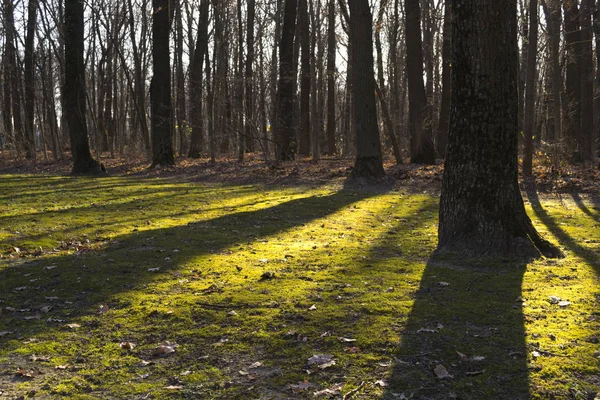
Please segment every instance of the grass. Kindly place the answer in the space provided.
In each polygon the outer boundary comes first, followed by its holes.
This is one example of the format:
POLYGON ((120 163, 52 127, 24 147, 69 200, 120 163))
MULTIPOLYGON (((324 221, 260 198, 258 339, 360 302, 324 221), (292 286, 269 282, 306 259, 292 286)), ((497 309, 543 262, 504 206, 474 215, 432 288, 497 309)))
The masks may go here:
POLYGON ((592 399, 600 389, 600 286, 600 212, 588 198, 577 196, 541 197, 529 191, 529 212, 540 232, 563 247, 568 256, 561 260, 542 259, 526 264, 512 260, 430 259, 437 240, 437 195, 405 188, 382 192, 340 190, 336 185, 281 187, 189 183, 173 178, 118 177, 94 179, 36 175, 4 175, 0 177, 0 356, 0 391, 5 397, 72 398, 163 398, 250 399, 314 398, 313 392, 329 388, 333 397, 346 395, 364 399, 437 398, 507 399, 548 398, 592 399), (323 369, 308 363, 311 356, 321 354, 331 355, 336 364, 323 369), (451 376, 440 380, 434 371, 442 365, 451 376), (552 303, 550 295, 571 303, 563 307, 552 303))

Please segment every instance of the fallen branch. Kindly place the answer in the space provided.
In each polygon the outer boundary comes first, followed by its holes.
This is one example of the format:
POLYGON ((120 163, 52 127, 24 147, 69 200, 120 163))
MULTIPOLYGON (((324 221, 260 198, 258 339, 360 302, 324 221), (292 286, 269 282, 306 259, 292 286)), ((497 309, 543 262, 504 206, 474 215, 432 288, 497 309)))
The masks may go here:
POLYGON ((363 380, 359 385, 359 386, 345 394, 342 399, 344 400, 348 400, 349 399, 361 390, 365 383, 363 380))

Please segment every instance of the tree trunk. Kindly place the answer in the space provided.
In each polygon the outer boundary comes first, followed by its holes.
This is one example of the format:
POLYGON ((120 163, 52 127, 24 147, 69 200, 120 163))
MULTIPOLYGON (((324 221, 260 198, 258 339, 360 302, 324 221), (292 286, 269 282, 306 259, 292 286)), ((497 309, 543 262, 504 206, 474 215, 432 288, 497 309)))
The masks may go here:
POLYGON ((195 44, 195 48, 190 66, 190 88, 191 118, 192 131, 188 156, 191 158, 198 158, 201 156, 204 130, 203 105, 203 72, 204 56, 208 49, 208 26, 209 0, 203 0, 200 4, 198 30, 195 44))
POLYGON ((437 138, 437 152, 440 157, 445 158, 446 154, 446 149, 448 138, 448 130, 450 110, 450 104, 452 88, 451 87, 451 72, 452 68, 451 53, 452 29, 452 9, 450 1, 445 3, 443 33, 442 63, 442 89, 437 138))
POLYGON ((427 100, 423 78, 423 55, 421 35, 420 12, 419 0, 405 0, 406 18, 407 72, 408 76, 409 96, 409 114, 411 138, 411 162, 421 164, 435 164, 435 151, 431 135, 431 122, 427 118, 428 113, 427 100))
POLYGON ((27 31, 25 45, 24 72, 25 72, 24 82, 25 90, 25 145, 26 157, 30 159, 35 159, 34 119, 35 100, 34 83, 34 40, 36 28, 37 0, 29 0, 28 8, 27 31))
POLYGON ((175 165, 175 160, 172 142, 173 130, 171 93, 171 75, 169 48, 169 37, 171 22, 171 0, 152 0, 153 15, 152 36, 153 76, 151 82, 150 92, 151 102, 152 144, 153 158, 151 168, 160 165, 175 165))
POLYGON ((79 0, 65 0, 65 86, 64 90, 65 102, 65 113, 69 130, 73 162, 72 175, 97 174, 102 174, 101 164, 92 157, 89 146, 86 119, 86 106, 84 52, 84 4, 79 0))
POLYGON ((300 34, 301 56, 301 65, 300 78, 301 82, 300 95, 300 120, 299 131, 299 153, 304 156, 310 156, 310 107, 311 73, 310 69, 311 61, 310 30, 307 0, 299 0, 298 15, 298 22, 300 34))
POLYGON ((335 138, 336 126, 335 95, 336 56, 336 35, 335 31, 336 17, 336 9, 335 0, 329 0, 328 9, 327 58, 327 130, 326 134, 327 138, 327 155, 335 155, 337 151, 335 138))
POLYGON ((562 256, 560 250, 542 238, 535 229, 525 210, 518 182, 518 59, 516 3, 493 0, 456 0, 452 3, 455 22, 453 28, 452 109, 450 119, 449 141, 441 194, 438 251, 458 253, 475 256, 496 255, 538 256, 540 252, 547 256, 562 256))
POLYGON ((563 126, 564 133, 568 140, 570 151, 576 151, 576 142, 577 134, 580 130, 581 114, 581 72, 580 67, 581 49, 579 23, 579 13, 577 0, 563 3, 565 33, 566 71, 565 102, 563 102, 565 122, 563 126))
POLYGON ((535 102, 537 58, 538 26, 538 4, 537 0, 530 0, 529 7, 529 26, 528 53, 526 77, 524 118, 524 144, 523 173, 527 176, 531 176, 532 172, 534 124, 535 122, 535 102))
POLYGON ((581 81, 581 118, 579 134, 577 135, 579 151, 581 156, 582 161, 588 162, 593 161, 595 153, 594 150, 595 146, 594 123, 594 108, 593 104, 594 96, 594 76, 592 38, 593 40, 591 18, 594 7, 594 0, 582 0, 580 16, 581 35, 580 39, 581 43, 580 73, 581 81))
POLYGON ((279 49, 280 59, 279 70, 277 116, 276 126, 277 142, 277 160, 281 161, 286 160, 294 160, 296 151, 296 138, 294 126, 294 90, 296 77, 293 73, 295 60, 294 53, 294 42, 297 8, 297 0, 285 0, 285 4, 282 29, 282 35, 279 49))
POLYGON ((373 181, 386 176, 383 167, 375 99, 375 87, 373 49, 372 17, 368 0, 354 0, 349 2, 350 16, 350 31, 352 74, 353 81, 352 85, 354 105, 353 114, 356 132, 356 155, 355 164, 348 181, 355 181, 362 180, 373 181))
POLYGON ((254 75, 253 66, 255 55, 255 0, 247 0, 247 20, 246 33, 247 53, 245 63, 244 79, 245 83, 245 145, 247 153, 254 151, 257 128, 256 120, 254 116, 254 75))
POLYGON ((547 23, 550 49, 549 53, 551 74, 551 91, 549 105, 549 112, 553 121, 551 133, 548 139, 553 140, 562 138, 561 103, 561 99, 562 77, 560 63, 560 32, 562 17, 559 0, 542 0, 544 13, 547 23))

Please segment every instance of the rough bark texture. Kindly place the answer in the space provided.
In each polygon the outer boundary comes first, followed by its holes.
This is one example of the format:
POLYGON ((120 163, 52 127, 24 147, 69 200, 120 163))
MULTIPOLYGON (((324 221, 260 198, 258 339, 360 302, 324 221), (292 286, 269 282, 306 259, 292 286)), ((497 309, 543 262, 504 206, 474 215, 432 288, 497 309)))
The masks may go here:
POLYGON ((25 91, 25 144, 26 158, 35 159, 34 123, 34 109, 35 103, 34 80, 34 39, 36 28, 37 0, 29 0, 28 7, 27 32, 25 43, 24 71, 25 73, 24 81, 25 91))
POLYGON ((422 164, 435 164, 435 151, 431 135, 431 121, 427 120, 428 109, 427 108, 427 100, 423 78, 423 52, 422 47, 419 0, 405 0, 406 18, 407 69, 409 93, 409 112, 411 139, 411 162, 422 164))
POLYGON ((65 0, 65 83, 64 87, 65 113, 69 130, 73 162, 72 175, 97 174, 103 173, 100 163, 95 160, 90 153, 87 127, 85 118, 86 112, 85 76, 84 61, 84 14, 83 3, 79 0, 65 0))
POLYGON ((246 57, 244 78, 245 82, 245 111, 246 115, 245 122, 245 131, 246 151, 250 152, 254 151, 256 139, 258 139, 258 132, 256 120, 254 113, 254 83, 253 85, 254 75, 253 66, 255 55, 255 0, 247 0, 247 22, 246 31, 247 53, 246 57))
POLYGON ((378 126, 375 98, 375 83, 374 72, 372 18, 368 0, 354 0, 349 3, 350 15, 350 37, 352 56, 351 55, 353 81, 352 85, 354 104, 353 111, 356 134, 356 154, 355 165, 348 180, 352 181, 360 179, 375 180, 385 176, 382 161, 381 147, 378 126))
POLYGON ((171 0, 152 0, 153 14, 152 38, 153 44, 152 50, 153 60, 153 75, 150 88, 151 106, 152 113, 151 117, 152 127, 152 146, 153 156, 152 167, 159 165, 174 165, 175 161, 172 141, 173 133, 172 105, 171 94, 171 76, 169 49, 169 38, 171 19, 171 0))
POLYGON ((294 39, 296 22, 297 6, 297 0, 285 0, 285 4, 282 31, 282 35, 279 49, 280 55, 278 91, 277 118, 276 122, 277 148, 277 159, 281 161, 286 160, 294 160, 296 151, 296 144, 294 124, 294 92, 296 77, 293 73, 295 60, 294 53, 294 39))
POLYGON ((526 176, 531 176, 532 172, 533 154, 533 143, 535 115, 535 93, 536 89, 535 84, 536 79, 538 30, 538 4, 537 0, 530 0, 529 5, 529 30, 527 63, 525 97, 524 120, 524 146, 523 171, 526 176))
POLYGON ((547 256, 560 256, 562 252, 538 235, 526 213, 518 183, 518 54, 516 20, 516 2, 455 0, 452 4, 454 17, 452 54, 453 64, 452 81, 453 87, 448 150, 441 195, 438 251, 465 253, 471 255, 513 255, 531 257, 541 253, 547 256))

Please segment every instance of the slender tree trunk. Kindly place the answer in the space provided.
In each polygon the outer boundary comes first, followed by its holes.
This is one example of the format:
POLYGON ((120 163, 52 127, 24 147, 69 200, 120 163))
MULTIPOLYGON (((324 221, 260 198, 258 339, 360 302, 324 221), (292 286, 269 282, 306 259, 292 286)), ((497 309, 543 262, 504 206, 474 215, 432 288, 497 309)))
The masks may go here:
POLYGON ((437 152, 440 157, 445 158, 446 154, 446 149, 448 137, 448 128, 450 111, 451 89, 451 70, 452 66, 451 57, 452 11, 451 2, 446 2, 444 13, 443 36, 442 61, 442 91, 439 117, 437 143, 437 152))
POLYGON ((538 4, 537 0, 530 0, 529 5, 529 24, 528 53, 526 79, 524 119, 524 144, 523 173, 527 176, 531 176, 532 172, 533 148, 533 142, 535 119, 535 102, 537 58, 538 26, 538 4))
POLYGON ((185 154, 187 147, 186 130, 187 132, 187 112, 185 86, 185 78, 183 64, 183 54, 184 36, 183 29, 182 0, 178 0, 178 4, 175 11, 176 27, 176 44, 175 48, 176 70, 175 72, 177 85, 176 92, 177 138, 179 154, 185 154))
POLYGON ((542 0, 544 13, 547 23, 550 49, 549 53, 551 74, 551 92, 549 102, 549 111, 553 120, 551 135, 550 140, 553 140, 562 138, 561 103, 561 99, 562 77, 560 63, 560 31, 562 20, 561 10, 559 0, 542 0))
POLYGON ((35 101, 34 82, 34 42, 36 26, 37 6, 37 0, 29 0, 28 8, 27 31, 25 45, 24 71, 25 73, 24 83, 25 89, 25 145, 26 157, 30 159, 35 159, 34 118, 35 101))
POLYGON ((189 151, 188 156, 192 158, 198 158, 201 156, 204 131, 203 104, 203 69, 204 56, 208 50, 208 28, 209 0, 204 0, 200 3, 199 18, 197 36, 195 43, 196 46, 193 55, 190 67, 190 87, 191 121, 192 131, 189 151))
POLYGON ((582 0, 581 5, 580 19, 581 33, 581 57, 580 61, 581 83, 581 117, 580 128, 578 136, 578 146, 580 150, 581 159, 586 162, 593 161, 595 153, 596 138, 594 132, 594 108, 593 104, 594 96, 594 76, 592 40, 593 40, 591 19, 592 13, 595 7, 594 0, 582 0))
POLYGON ((565 121, 563 127, 564 133, 568 140, 570 149, 573 153, 578 150, 576 147, 577 134, 580 130, 581 114, 581 70, 580 66, 581 52, 578 0, 563 3, 565 32, 566 70, 565 101, 563 104, 565 121))
POLYGON ((337 152, 335 136, 336 131, 335 88, 336 64, 336 34, 335 30, 336 18, 336 9, 335 0, 329 0, 328 9, 327 57, 327 134, 327 155, 335 155, 337 152))
POLYGON ((171 0, 152 0, 153 14, 152 37, 153 75, 150 90, 151 103, 152 141, 153 159, 151 167, 159 165, 174 165, 175 161, 172 141, 173 131, 171 92, 171 75, 169 48, 169 36, 171 24, 171 0))
POLYGON ((301 63, 300 80, 301 80, 300 99, 299 153, 304 156, 310 156, 310 101, 311 79, 310 67, 311 63, 310 28, 308 13, 308 7, 307 0, 299 0, 298 13, 298 25, 300 37, 301 55, 301 63))
POLYGON ((282 35, 279 49, 280 57, 279 70, 277 116, 276 126, 277 144, 277 160, 281 161, 286 160, 294 160, 296 151, 296 138, 294 126, 294 91, 296 76, 293 74, 295 61, 294 52, 294 42, 297 8, 297 0, 286 0, 285 5, 282 30, 282 35))
POLYGON ((431 121, 428 120, 427 98, 423 78, 423 55, 421 35, 420 12, 419 0, 405 0, 406 18, 407 71, 408 77, 409 101, 409 112, 411 139, 411 162, 419 164, 435 164, 435 151, 431 135, 431 121))
POLYGON ((68 123, 73 161, 72 175, 77 175, 102 173, 101 164, 92 157, 89 146, 86 119, 85 73, 83 56, 84 52, 84 7, 82 2, 78 0, 65 0, 65 86, 64 90, 65 100, 65 107, 64 112, 68 123))
POLYGON ((453 26, 452 110, 450 118, 449 142, 441 195, 438 252, 456 252, 462 255, 479 255, 510 254, 529 257, 541 254, 548 256, 562 256, 561 252, 538 234, 525 210, 518 182, 518 52, 515 2, 499 2, 495 0, 453 0, 453 11, 456 22, 453 26))
POLYGON ((255 55, 255 0, 247 0, 247 19, 246 34, 247 52, 245 66, 245 78, 245 136, 246 150, 253 153, 254 149, 255 139, 257 130, 256 121, 254 115, 254 75, 253 66, 255 55))

